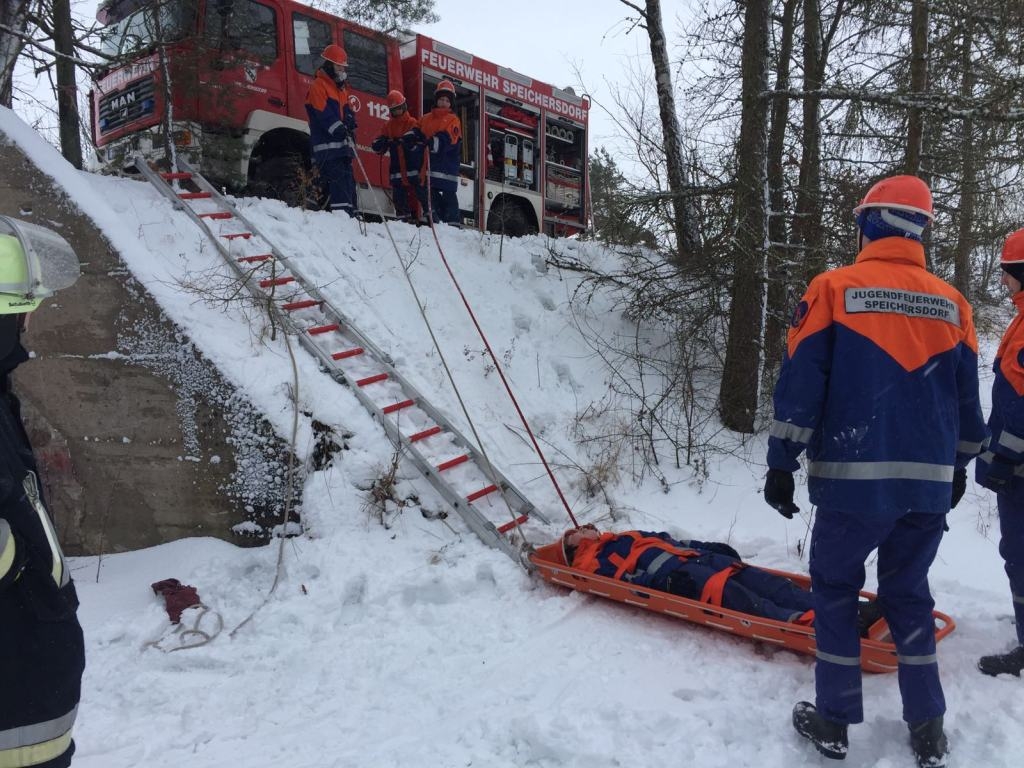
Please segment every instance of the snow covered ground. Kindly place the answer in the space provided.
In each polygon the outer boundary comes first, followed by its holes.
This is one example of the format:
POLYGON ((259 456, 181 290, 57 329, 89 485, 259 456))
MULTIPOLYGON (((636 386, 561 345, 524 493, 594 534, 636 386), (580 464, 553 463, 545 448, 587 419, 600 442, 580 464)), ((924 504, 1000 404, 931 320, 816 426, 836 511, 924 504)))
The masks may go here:
MULTIPOLYGON (((311 356, 299 353, 299 407, 354 437, 328 470, 309 474, 302 511, 307 533, 284 544, 282 581, 270 597, 279 545, 244 550, 213 539, 188 539, 141 552, 74 560, 89 659, 76 735, 78 768, 325 768, 686 765, 719 766, 817 766, 824 761, 794 734, 788 720, 793 702, 814 696, 812 660, 545 585, 475 538, 457 517, 427 520, 417 509, 393 510, 386 528, 368 512, 361 490, 391 461, 391 445, 351 394, 319 373, 311 356), (204 647, 165 654, 171 625, 148 584, 172 576, 197 587, 205 603, 223 616, 225 632, 204 647)), ((640 527, 730 543, 756 563, 803 572, 797 544, 807 536, 809 503, 801 486, 802 516, 786 522, 760 500, 764 440, 752 439, 710 465, 710 480, 698 485, 687 471, 668 473, 669 485, 633 481, 628 454, 609 495, 623 517, 611 526, 605 501, 585 498, 580 468, 594 464, 568 434, 578 416, 604 396, 607 373, 581 334, 581 325, 609 337, 632 329, 599 295, 581 318, 568 310, 577 276, 544 269, 545 238, 506 240, 442 227, 440 240, 530 420, 546 445, 578 518, 614 528, 640 527)), ((144 183, 76 172, 8 111, 0 108, 0 125, 95 221, 167 312, 286 437, 292 428, 291 369, 284 344, 259 339, 237 308, 206 304, 181 284, 212 285, 221 266, 216 253, 184 216, 144 183)), ((939 646, 948 705, 947 729, 958 766, 1018 766, 1024 741, 1020 679, 987 679, 974 669, 978 655, 1011 646, 1010 599, 998 555, 993 498, 972 483, 951 521, 931 578, 939 608, 955 616, 959 629, 939 646)), ((289 209, 277 202, 244 200, 244 210, 379 345, 435 404, 463 423, 383 225, 360 226, 344 217, 289 209)), ((436 334, 493 460, 555 523, 528 528, 536 545, 555 539, 569 522, 526 442, 442 266, 429 230, 391 225, 436 334)), ((866 724, 851 729, 850 766, 909 767, 914 764, 902 722, 895 675, 865 677, 866 724)), ((558 242, 586 259, 604 264, 613 257, 590 243, 558 242)), ((308 418, 300 419, 298 448, 304 460, 313 441, 308 418)), ((435 503, 424 485, 409 477, 400 487, 435 503)), ((983 366, 989 366, 995 339, 984 340, 983 366)))

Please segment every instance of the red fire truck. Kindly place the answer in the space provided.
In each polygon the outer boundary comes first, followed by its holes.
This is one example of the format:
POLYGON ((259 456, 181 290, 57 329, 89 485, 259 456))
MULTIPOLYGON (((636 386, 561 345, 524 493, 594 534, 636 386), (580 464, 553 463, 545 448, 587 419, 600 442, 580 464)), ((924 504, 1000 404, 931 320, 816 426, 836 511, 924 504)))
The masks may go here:
POLYGON ((99 77, 90 98, 94 139, 100 164, 117 165, 136 152, 160 156, 171 143, 214 180, 238 192, 247 191, 296 201, 303 168, 309 169, 309 141, 304 102, 325 46, 333 42, 343 46, 348 56, 349 87, 358 121, 356 174, 361 211, 392 213, 385 160, 368 149, 389 116, 385 97, 391 89, 402 89, 415 116, 431 109, 435 86, 444 77, 456 84, 455 111, 464 126, 459 202, 465 224, 515 235, 539 232, 560 236, 582 231, 586 224, 588 100, 421 35, 402 41, 289 0, 107 0, 98 8, 97 17, 105 25, 104 49, 124 63, 99 77))

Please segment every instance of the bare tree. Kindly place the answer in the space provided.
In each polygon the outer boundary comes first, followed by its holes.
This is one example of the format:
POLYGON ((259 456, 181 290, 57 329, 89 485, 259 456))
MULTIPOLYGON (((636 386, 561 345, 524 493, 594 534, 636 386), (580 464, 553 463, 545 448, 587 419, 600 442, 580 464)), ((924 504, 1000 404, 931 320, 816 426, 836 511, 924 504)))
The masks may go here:
POLYGON ((0 106, 12 107, 14 73, 17 60, 26 44, 25 35, 28 29, 32 0, 0 0, 0 106))
MULTIPOLYGON (((913 0, 910 35, 911 39, 910 87, 911 93, 923 93, 927 91, 928 82, 929 0, 913 0)), ((913 107, 908 110, 907 144, 904 166, 905 173, 912 175, 919 175, 921 171, 921 160, 924 132, 924 116, 921 110, 913 107)))
POLYGON ((686 193, 687 183, 682 152, 682 139, 676 110, 671 71, 662 21, 660 0, 646 0, 644 8, 626 0, 619 1, 640 15, 638 24, 647 30, 654 72, 664 143, 666 172, 669 190, 672 195, 677 262, 681 267, 694 255, 699 246, 696 227, 690 212, 689 198, 686 193))
POLYGON ((742 98, 735 205, 736 213, 736 232, 733 249, 733 276, 727 350, 720 391, 720 406, 723 425, 740 432, 753 432, 757 409, 760 342, 762 327, 762 280, 767 232, 766 201, 766 167, 768 112, 770 103, 765 97, 768 87, 768 47, 770 0, 745 0, 742 60, 742 98))
MULTIPOLYGON (((770 380, 781 362, 784 337, 788 319, 787 304, 791 274, 791 253, 787 228, 784 161, 790 99, 775 99, 772 104, 771 121, 767 152, 767 178, 769 194, 768 233, 769 242, 766 269, 767 278, 763 380, 770 380)), ((790 84, 790 70, 796 22, 796 12, 801 0, 784 0, 779 30, 779 41, 775 59, 776 76, 775 87, 777 91, 789 90, 790 84)))

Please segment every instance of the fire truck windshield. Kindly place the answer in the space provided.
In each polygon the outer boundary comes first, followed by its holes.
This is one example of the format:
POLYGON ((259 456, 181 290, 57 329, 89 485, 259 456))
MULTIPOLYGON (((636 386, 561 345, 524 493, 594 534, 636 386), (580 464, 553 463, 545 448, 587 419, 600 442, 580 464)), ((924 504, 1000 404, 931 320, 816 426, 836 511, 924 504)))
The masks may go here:
POLYGON ((104 28, 101 32, 101 48, 104 53, 113 57, 122 57, 144 52, 153 47, 159 42, 170 42, 180 39, 193 30, 196 17, 196 3, 192 0, 166 0, 156 5, 139 9, 104 28))

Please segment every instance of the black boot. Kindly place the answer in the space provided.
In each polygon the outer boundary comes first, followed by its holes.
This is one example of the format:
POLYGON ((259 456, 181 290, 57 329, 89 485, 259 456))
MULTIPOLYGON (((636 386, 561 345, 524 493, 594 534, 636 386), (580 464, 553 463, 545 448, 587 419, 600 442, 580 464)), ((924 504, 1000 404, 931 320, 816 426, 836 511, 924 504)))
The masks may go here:
POLYGON ((827 720, 819 714, 815 706, 808 702, 799 702, 794 706, 792 718, 794 727, 799 734, 813 743, 816 749, 827 758, 840 760, 845 759, 848 749, 847 725, 827 720))
POLYGON ((1006 653, 981 657, 978 663, 978 669, 986 675, 995 676, 1002 674, 1010 674, 1020 677, 1024 664, 1024 646, 1020 646, 1006 653))
POLYGON ((861 638, 868 638, 870 628, 879 620, 884 616, 876 600, 870 601, 861 601, 858 605, 858 631, 861 638))
POLYGON ((946 768, 947 763, 946 758, 949 752, 948 743, 943 730, 943 717, 939 716, 933 719, 914 724, 909 724, 911 746, 914 752, 919 768, 946 768))

